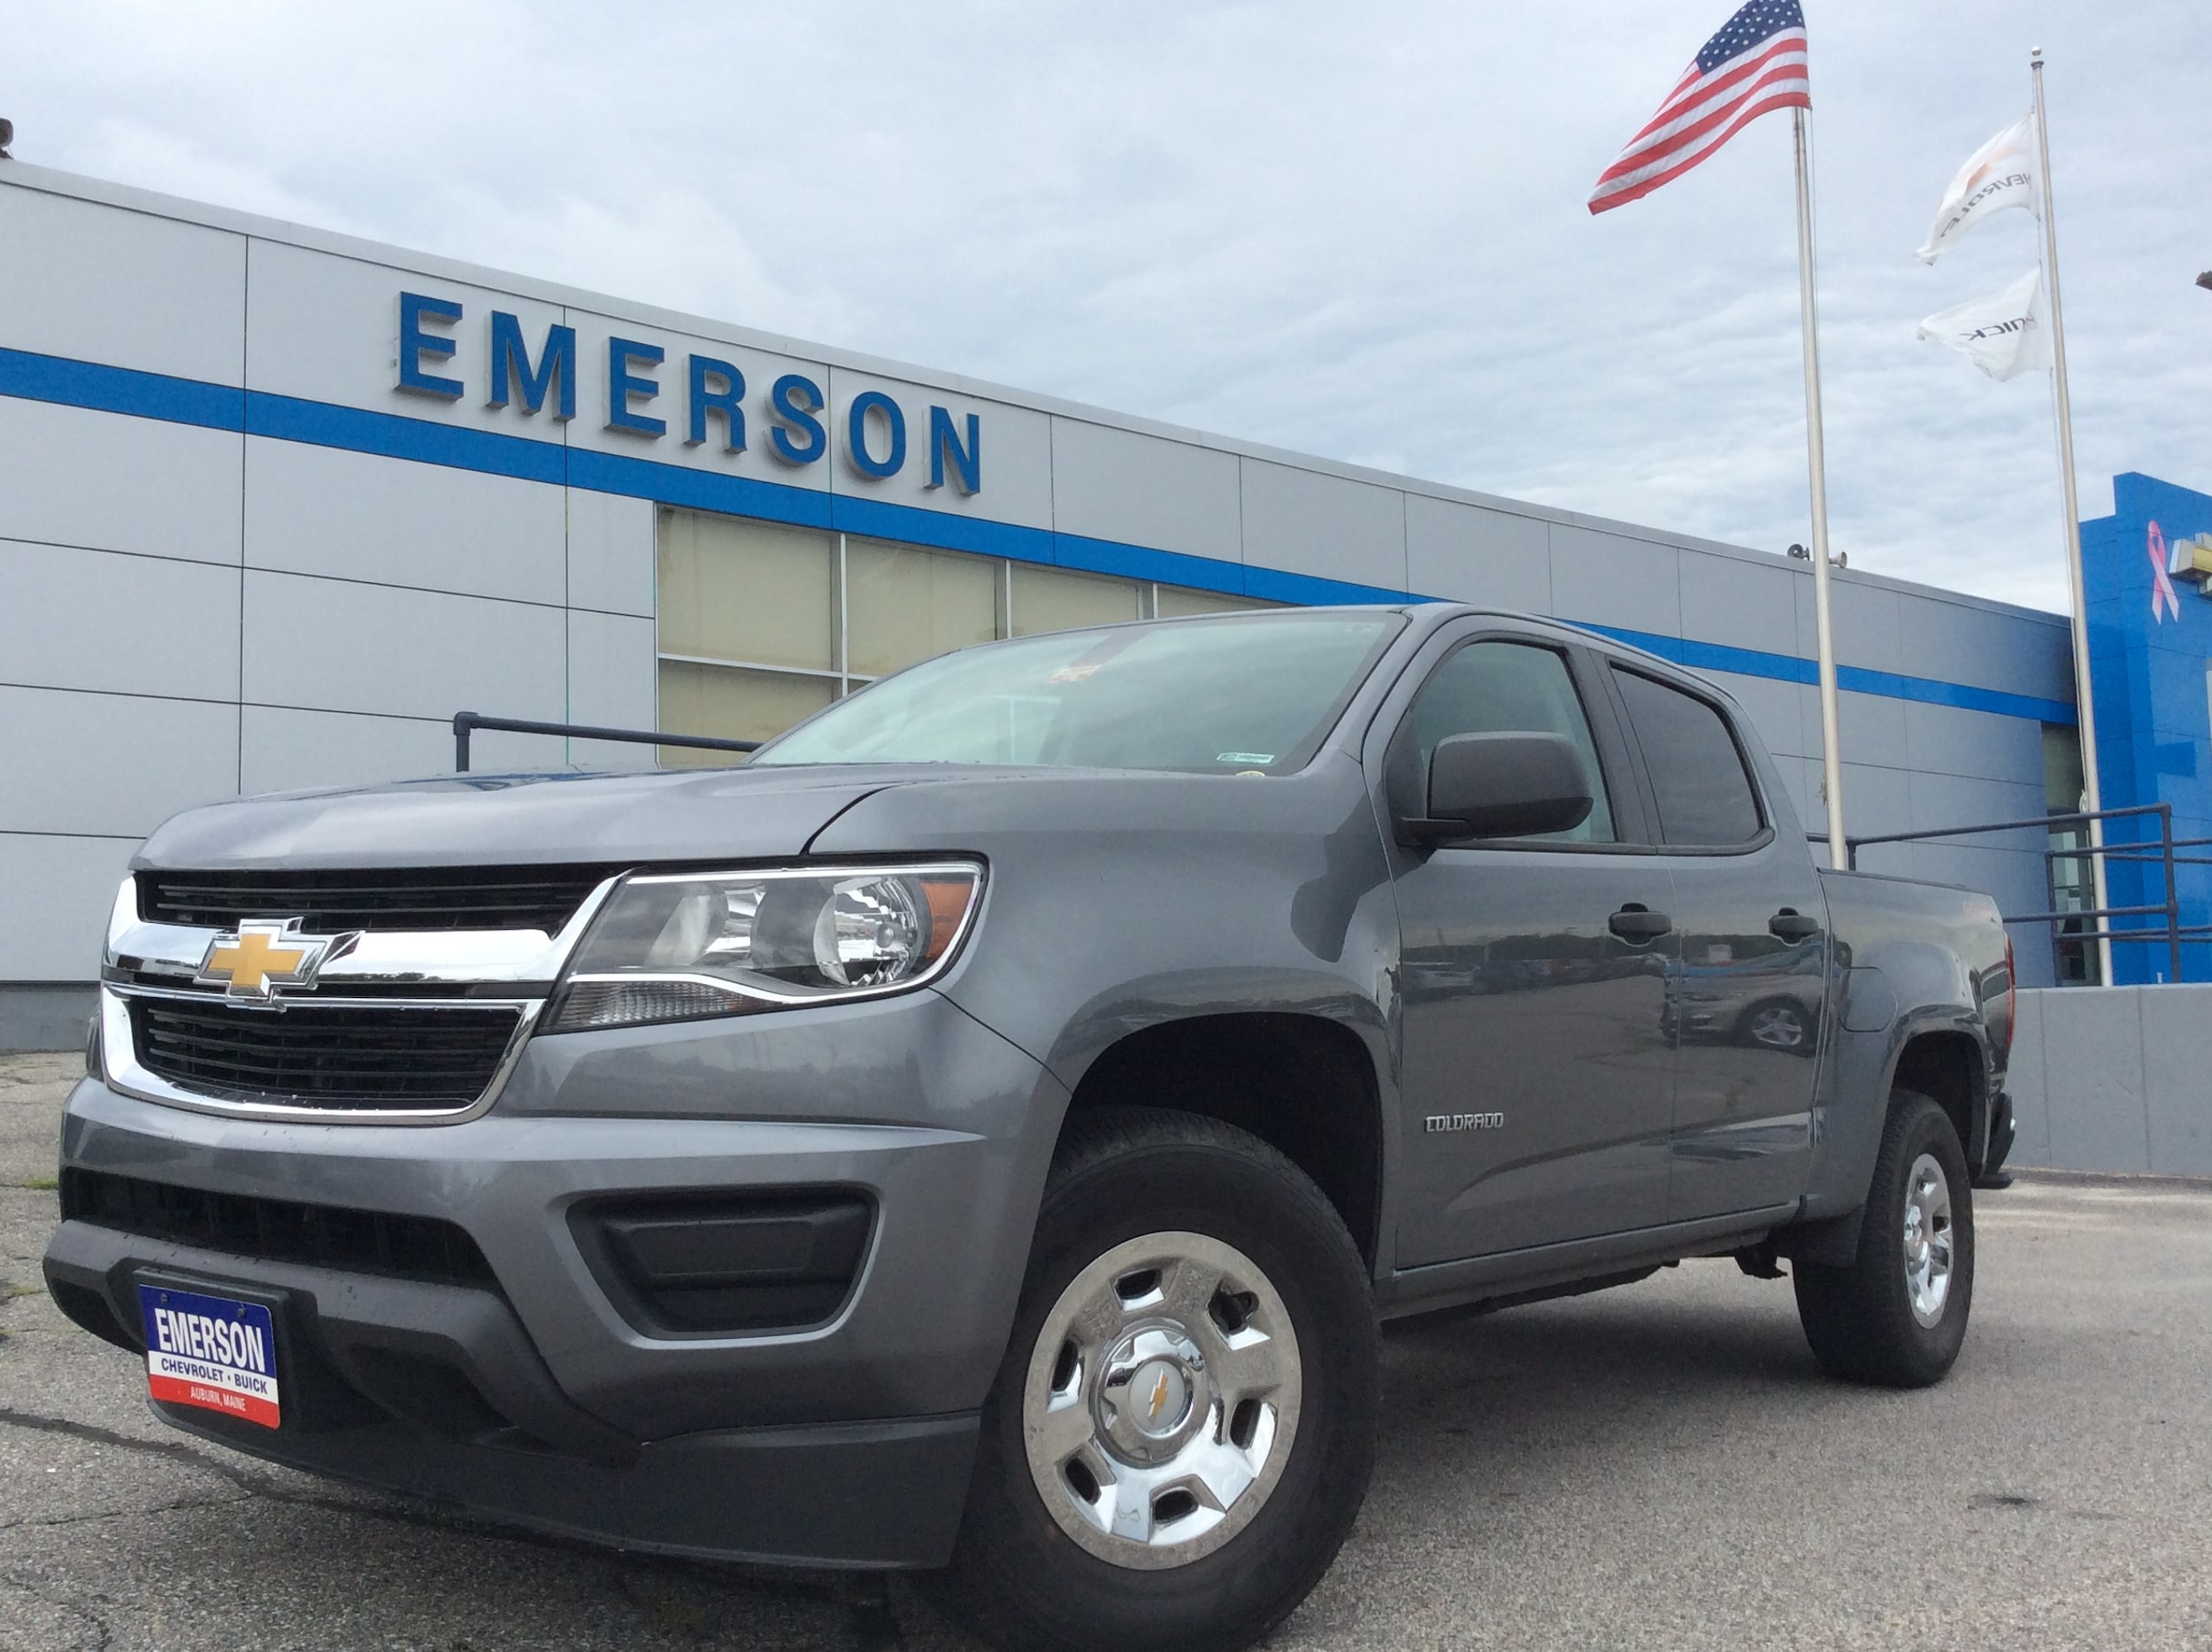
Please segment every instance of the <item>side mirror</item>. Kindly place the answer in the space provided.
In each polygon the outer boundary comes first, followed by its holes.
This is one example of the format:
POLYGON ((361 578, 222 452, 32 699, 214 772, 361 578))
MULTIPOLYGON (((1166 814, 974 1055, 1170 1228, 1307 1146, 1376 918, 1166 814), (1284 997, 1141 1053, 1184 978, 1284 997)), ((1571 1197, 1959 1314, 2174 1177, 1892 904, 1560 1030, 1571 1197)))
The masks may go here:
POLYGON ((1571 829, 1588 817, 1594 803, 1593 788, 1577 749, 1568 739, 1553 734, 1517 733, 1455 734, 1440 741, 1432 754, 1426 782, 1426 818, 1400 822, 1402 834, 1411 842, 1432 842, 1463 838, 1500 838, 1537 835, 1571 829))

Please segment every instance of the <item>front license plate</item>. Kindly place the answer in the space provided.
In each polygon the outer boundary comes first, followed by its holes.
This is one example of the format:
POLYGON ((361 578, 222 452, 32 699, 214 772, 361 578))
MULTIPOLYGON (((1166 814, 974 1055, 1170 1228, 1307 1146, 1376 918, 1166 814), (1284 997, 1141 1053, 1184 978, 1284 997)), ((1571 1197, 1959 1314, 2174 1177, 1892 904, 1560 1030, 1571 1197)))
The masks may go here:
POLYGON ((164 1402, 204 1408, 273 1428, 280 1424, 275 1340, 272 1313, 265 1305, 142 1283, 137 1287, 145 1329, 150 1387, 152 1398, 164 1402))

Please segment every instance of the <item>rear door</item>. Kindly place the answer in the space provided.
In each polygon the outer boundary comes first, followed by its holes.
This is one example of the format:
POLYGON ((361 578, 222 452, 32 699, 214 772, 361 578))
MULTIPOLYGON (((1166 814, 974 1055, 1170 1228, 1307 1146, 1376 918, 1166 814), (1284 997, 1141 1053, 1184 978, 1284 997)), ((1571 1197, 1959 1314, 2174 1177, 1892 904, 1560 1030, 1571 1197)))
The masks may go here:
POLYGON ((1813 1103, 1826 967, 1825 900, 1793 810, 1757 786, 1742 736, 1724 706, 1684 684, 1616 662, 1608 667, 1623 719, 1635 739, 1647 810, 1671 874, 1679 949, 1669 983, 1664 1027, 1676 1049, 1675 1119, 1668 1218, 1676 1221, 1778 1205, 1801 1195, 1810 1164, 1813 1103))
POLYGON ((1448 734, 1533 730, 1566 735, 1579 749, 1596 785, 1597 804, 1582 826, 1551 838, 1392 848, 1400 916, 1404 1189, 1397 1240, 1400 1265, 1454 1260, 1657 1225, 1665 1219, 1674 1058, 1662 1029, 1668 968, 1677 953, 1666 917, 1673 898, 1666 861, 1641 844, 1640 806, 1604 682, 1583 649, 1535 636, 1449 633, 1391 732, 1383 792, 1417 813, 1430 751, 1448 734))

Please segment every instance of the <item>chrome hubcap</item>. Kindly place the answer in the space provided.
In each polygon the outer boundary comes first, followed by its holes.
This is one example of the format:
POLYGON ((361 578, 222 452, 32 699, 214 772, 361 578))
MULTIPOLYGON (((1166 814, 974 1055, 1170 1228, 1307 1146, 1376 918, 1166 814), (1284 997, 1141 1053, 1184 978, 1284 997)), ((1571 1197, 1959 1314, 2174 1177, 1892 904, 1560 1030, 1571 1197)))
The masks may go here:
POLYGON ((1298 1427, 1302 1376, 1295 1335, 1280 1294, 1240 1250, 1205 1235, 1171 1231, 1125 1241, 1096 1259, 1068 1285, 1046 1317, 1030 1362, 1021 1401, 1025 1448, 1033 1479, 1056 1525, 1090 1554, 1127 1568, 1161 1569, 1187 1564, 1217 1549, 1248 1525, 1279 1482, 1298 1427))
POLYGON ((1947 1176, 1933 1155, 1923 1154, 1915 1160, 1909 1176, 1903 1218, 1903 1263, 1908 1295, 1916 1321, 1924 1327, 1933 1327, 1943 1317, 1954 1266, 1954 1237, 1951 1195, 1947 1176))

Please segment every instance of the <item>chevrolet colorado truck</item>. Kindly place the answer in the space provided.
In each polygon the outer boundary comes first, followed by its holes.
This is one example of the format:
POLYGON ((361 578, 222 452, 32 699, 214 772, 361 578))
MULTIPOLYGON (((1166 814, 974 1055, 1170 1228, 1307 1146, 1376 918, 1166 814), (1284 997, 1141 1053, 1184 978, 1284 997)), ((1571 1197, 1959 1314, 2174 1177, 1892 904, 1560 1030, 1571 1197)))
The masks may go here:
POLYGON ((2007 935, 1985 895, 1819 868, 1778 770, 1728 696, 1665 662, 1561 624, 1431 604, 1210 616, 1029 636, 943 656, 863 688, 724 771, 484 776, 244 800, 185 812, 147 841, 114 904, 85 1078, 67 1103, 48 1287, 77 1324, 145 1359, 155 1411, 179 1428, 276 1462, 634 1549, 811 1566, 946 1568, 947 1595, 1007 1647, 1237 1648, 1280 1622, 1330 1564, 1363 1502, 1376 1446, 1379 1320, 1619 1286, 1692 1256, 1791 1279, 1812 1356, 1838 1378, 1908 1387, 1938 1381, 1961 1349, 1974 1280, 1973 1185, 1994 1181, 2013 1136, 2003 1080, 2014 1004, 2007 935))

